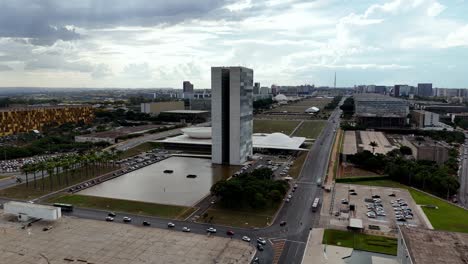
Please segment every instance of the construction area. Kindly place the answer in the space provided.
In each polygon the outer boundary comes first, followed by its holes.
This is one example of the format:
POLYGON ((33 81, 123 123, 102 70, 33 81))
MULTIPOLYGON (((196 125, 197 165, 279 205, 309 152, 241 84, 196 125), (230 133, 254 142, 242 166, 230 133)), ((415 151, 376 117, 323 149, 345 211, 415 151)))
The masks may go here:
POLYGON ((0 209, 0 263, 17 264, 56 264, 60 263, 103 264, 181 263, 249 263, 255 253, 255 248, 248 243, 238 240, 220 237, 186 233, 147 227, 138 227, 130 225, 65 217, 57 222, 40 221, 22 229, 22 225, 14 217, 5 215, 0 209))

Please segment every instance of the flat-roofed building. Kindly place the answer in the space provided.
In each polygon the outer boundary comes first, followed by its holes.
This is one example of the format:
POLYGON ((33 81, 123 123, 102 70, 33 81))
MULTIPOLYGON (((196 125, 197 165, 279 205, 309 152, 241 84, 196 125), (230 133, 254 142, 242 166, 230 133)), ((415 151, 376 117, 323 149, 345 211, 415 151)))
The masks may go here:
MULTIPOLYGON (((150 131, 162 128, 167 126, 159 125, 141 125, 143 126, 127 127, 123 127, 109 131, 98 132, 94 133, 75 136, 75 142, 107 142, 111 144, 117 143, 118 140, 126 137, 124 136, 132 135, 143 134, 150 131)), ((172 127, 171 125, 166 127, 172 127)))
POLYGON ((413 110, 411 113, 411 119, 415 124, 418 128, 430 127, 434 127, 439 125, 439 115, 435 113, 427 111, 421 110, 413 110))
POLYGON ((354 96, 355 106, 355 116, 358 124, 369 128, 389 128, 402 127, 406 125, 406 121, 409 111, 409 107, 406 101, 392 97, 378 94, 367 94, 357 94, 354 96))
POLYGON ((94 110, 92 106, 84 105, 62 105, 60 106, 38 106, 0 109, 0 136, 12 135, 12 134, 28 132, 35 130, 41 131, 45 125, 61 125, 67 123, 80 123, 89 124, 94 118, 94 110))
POLYGON ((399 232, 397 256, 398 263, 403 264, 439 264, 443 263, 458 264, 464 264, 468 263, 468 234, 462 233, 439 231, 413 227, 405 225, 397 225, 399 232))
POLYGON ((188 123, 200 123, 205 122, 209 119, 210 113, 209 111, 197 110, 172 110, 168 111, 160 112, 159 119, 166 122, 180 122, 183 120, 188 123))
POLYGON ((427 137, 404 136, 401 144, 410 148, 411 148, 413 157, 417 160, 425 160, 434 161, 438 164, 442 164, 449 159, 449 151, 450 147, 447 143, 440 141, 435 141, 427 137))
POLYGON ((160 102, 142 103, 141 106, 141 112, 144 113, 155 115, 159 115, 160 113, 164 111, 177 110, 183 110, 185 109, 184 102, 182 101, 168 101, 166 102, 160 102))

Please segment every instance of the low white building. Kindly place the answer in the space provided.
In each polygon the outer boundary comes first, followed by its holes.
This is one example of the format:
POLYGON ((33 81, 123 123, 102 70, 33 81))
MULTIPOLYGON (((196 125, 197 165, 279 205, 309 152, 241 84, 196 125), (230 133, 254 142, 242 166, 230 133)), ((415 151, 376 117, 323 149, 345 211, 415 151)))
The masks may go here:
POLYGON ((50 206, 21 202, 11 201, 4 204, 4 212, 7 214, 12 214, 17 216, 19 221, 28 221, 31 219, 41 219, 51 221, 55 221, 61 218, 62 214, 61 213, 61 208, 59 207, 50 206))

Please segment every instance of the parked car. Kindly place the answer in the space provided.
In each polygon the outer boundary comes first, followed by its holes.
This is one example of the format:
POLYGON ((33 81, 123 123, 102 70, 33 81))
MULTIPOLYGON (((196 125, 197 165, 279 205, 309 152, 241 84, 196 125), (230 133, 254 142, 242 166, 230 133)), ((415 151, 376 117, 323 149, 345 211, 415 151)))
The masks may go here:
POLYGON ((286 225, 286 221, 281 221, 280 224, 280 226, 285 226, 286 225))
POLYGON ((144 221, 142 222, 143 226, 150 226, 151 224, 151 223, 147 221, 144 221))
POLYGON ((109 222, 110 222, 114 221, 114 218, 109 216, 104 219, 109 222))
POLYGON ((132 219, 129 217, 123 217, 123 222, 129 223, 130 222, 131 222, 132 219))
POLYGON ((243 236, 242 239, 244 241, 249 242, 252 240, 247 236, 243 236))
POLYGON ((257 239, 257 243, 261 244, 262 245, 266 245, 266 240, 260 237, 258 238, 257 239))
POLYGON ((168 225, 169 228, 171 228, 175 227, 175 224, 171 222, 169 222, 168 225))
POLYGON ((263 251, 264 249, 262 245, 258 244, 257 243, 257 248, 259 251, 263 251))
POLYGON ((207 229, 207 232, 212 233, 216 233, 216 229, 212 227, 211 227, 207 229))
POLYGON ((182 230, 184 232, 190 232, 191 231, 190 228, 186 227, 183 227, 182 230))
POLYGON ((108 216, 112 217, 116 217, 116 214, 114 212, 110 212, 109 211, 108 216))

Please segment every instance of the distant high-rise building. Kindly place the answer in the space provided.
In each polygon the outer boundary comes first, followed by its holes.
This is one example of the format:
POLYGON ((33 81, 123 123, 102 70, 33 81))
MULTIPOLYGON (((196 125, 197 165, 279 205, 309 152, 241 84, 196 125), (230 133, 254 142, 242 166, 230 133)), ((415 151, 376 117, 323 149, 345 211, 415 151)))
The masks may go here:
POLYGON ((253 90, 253 94, 259 94, 260 92, 260 84, 259 82, 255 82, 254 85, 253 90))
POLYGON ((270 94, 270 88, 266 87, 261 87, 260 90, 260 94, 265 95, 270 94))
POLYGON ((271 92, 274 96, 278 94, 279 92, 279 87, 276 85, 271 85, 271 92))
POLYGON ((418 86, 417 95, 423 97, 429 97, 433 96, 433 92, 432 83, 418 83, 418 86))
POLYGON ((411 87, 407 85, 395 85, 394 88, 394 93, 393 93, 395 97, 406 96, 408 96, 411 92, 411 87))
POLYGON ((252 98, 253 82, 253 70, 243 67, 212 67, 211 72, 212 104, 212 162, 216 164, 227 164, 238 165, 243 164, 252 153, 253 111, 253 102, 252 98))
POLYGON ((194 85, 189 81, 184 81, 183 84, 183 98, 186 99, 191 99, 193 98, 194 90, 194 85))

